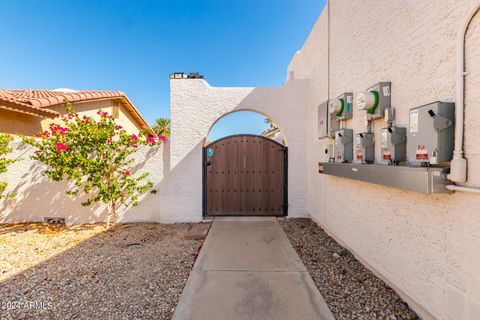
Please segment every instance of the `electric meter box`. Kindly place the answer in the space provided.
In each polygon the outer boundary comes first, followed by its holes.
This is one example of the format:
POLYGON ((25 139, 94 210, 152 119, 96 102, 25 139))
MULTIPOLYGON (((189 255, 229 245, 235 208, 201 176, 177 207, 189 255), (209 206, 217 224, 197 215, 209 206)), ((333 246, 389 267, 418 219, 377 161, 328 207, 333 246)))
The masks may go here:
POLYGON ((385 113, 385 110, 391 107, 391 82, 380 82, 368 88, 365 92, 358 93, 356 100, 357 108, 361 110, 366 110, 366 115, 368 120, 383 118, 385 113))
POLYGON ((372 133, 362 132, 364 133, 359 133, 355 135, 355 162, 366 163, 373 163, 375 160, 375 143, 374 134, 372 133))
POLYGON ((390 127, 381 129, 381 162, 389 164, 401 162, 406 160, 406 128, 392 126, 394 127, 390 127))
POLYGON ((335 163, 340 163, 349 162, 353 160, 353 129, 342 129, 335 132, 335 145, 334 149, 335 159, 335 163))
POLYGON ((353 93, 347 92, 339 96, 335 99, 332 99, 329 103, 329 112, 334 114, 336 119, 340 121, 343 120, 352 119, 353 115, 353 93))
POLYGON ((407 137, 407 154, 408 162, 415 165, 435 165, 444 162, 450 162, 453 156, 454 142, 454 133, 455 107, 454 103, 442 102, 435 102, 430 104, 410 109, 409 114, 409 127, 407 137))
POLYGON ((335 113, 329 113, 329 101, 327 100, 318 107, 318 139, 327 138, 335 138, 335 131, 339 129, 339 123, 340 122, 336 121, 335 113))

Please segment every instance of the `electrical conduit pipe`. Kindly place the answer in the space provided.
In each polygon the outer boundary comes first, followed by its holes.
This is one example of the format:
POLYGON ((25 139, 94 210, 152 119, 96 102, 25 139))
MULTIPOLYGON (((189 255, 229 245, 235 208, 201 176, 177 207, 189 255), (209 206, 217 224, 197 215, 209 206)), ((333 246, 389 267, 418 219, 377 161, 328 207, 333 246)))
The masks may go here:
MULTIPOLYGON (((478 2, 469 12, 458 36, 457 43, 457 70, 456 93, 456 109, 455 146, 453 158, 451 162, 451 172, 448 176, 448 179, 457 183, 464 183, 467 179, 467 161, 463 156, 463 143, 464 121, 464 92, 465 68, 465 38, 466 32, 471 21, 480 8, 480 2, 478 2)), ((463 189, 468 187, 462 187, 462 191, 467 191, 463 189)))

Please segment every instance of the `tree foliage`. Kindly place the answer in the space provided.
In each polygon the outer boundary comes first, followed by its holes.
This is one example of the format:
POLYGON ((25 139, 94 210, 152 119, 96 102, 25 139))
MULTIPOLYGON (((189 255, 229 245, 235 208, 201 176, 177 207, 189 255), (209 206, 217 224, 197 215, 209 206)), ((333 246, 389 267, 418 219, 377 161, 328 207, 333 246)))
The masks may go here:
POLYGON ((156 120, 155 118, 155 123, 151 126, 154 131, 156 135, 167 138, 167 140, 170 136, 170 119, 166 118, 157 118, 156 120))
POLYGON ((102 110, 98 112, 99 120, 86 116, 80 117, 68 101, 66 105, 68 113, 62 120, 62 124, 51 123, 49 130, 37 134, 35 138, 24 138, 24 141, 37 149, 32 158, 50 166, 43 174, 56 182, 66 180, 70 183, 66 192, 69 196, 76 196, 83 193, 87 197, 81 204, 85 206, 100 202, 108 205, 109 211, 107 222, 107 228, 111 218, 116 218, 120 205, 126 207, 137 204, 139 196, 153 186, 147 179, 149 173, 145 172, 136 176, 132 172, 135 160, 133 155, 140 145, 152 146, 164 142, 164 138, 157 139, 152 137, 147 137, 142 134, 136 135, 127 133, 125 129, 115 123, 115 118, 102 110))
MULTIPOLYGON (((11 146, 10 147, 10 143, 13 139, 13 137, 9 135, 5 134, 0 134, 0 174, 7 172, 8 168, 9 165, 16 161, 16 160, 8 158, 8 154, 12 152, 13 150, 11 146)), ((8 185, 7 182, 3 181, 0 180, 0 199, 4 197, 4 193, 8 185)))

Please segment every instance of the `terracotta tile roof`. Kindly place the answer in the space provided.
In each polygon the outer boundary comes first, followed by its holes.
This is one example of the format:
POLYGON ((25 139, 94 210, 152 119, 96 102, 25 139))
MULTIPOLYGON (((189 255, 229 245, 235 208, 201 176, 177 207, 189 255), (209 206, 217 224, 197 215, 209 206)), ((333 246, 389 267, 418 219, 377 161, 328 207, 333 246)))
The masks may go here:
POLYGON ((17 99, 14 95, 10 94, 7 90, 0 89, 0 108, 11 110, 28 114, 36 116, 44 117, 53 118, 59 115, 59 113, 50 109, 46 109, 31 105, 30 103, 21 101, 17 99))
POLYGON ((72 102, 94 100, 108 98, 125 97, 125 94, 119 91, 86 91, 68 92, 45 90, 34 90, 28 89, 26 90, 5 90, 19 101, 31 104, 31 105, 39 107, 46 108, 56 105, 65 103, 64 97, 65 98, 72 102))
POLYGON ((65 98, 72 103, 79 102, 83 102, 108 99, 118 99, 132 115, 134 119, 140 123, 141 127, 145 128, 153 135, 153 131, 149 126, 137 109, 124 93, 120 91, 106 91, 88 90, 71 92, 67 91, 38 90, 26 89, 20 90, 16 89, 8 90, 0 90, 0 107, 4 100, 16 104, 20 107, 27 108, 32 112, 44 113, 48 117, 54 117, 59 115, 58 112, 48 109, 65 103, 65 98))

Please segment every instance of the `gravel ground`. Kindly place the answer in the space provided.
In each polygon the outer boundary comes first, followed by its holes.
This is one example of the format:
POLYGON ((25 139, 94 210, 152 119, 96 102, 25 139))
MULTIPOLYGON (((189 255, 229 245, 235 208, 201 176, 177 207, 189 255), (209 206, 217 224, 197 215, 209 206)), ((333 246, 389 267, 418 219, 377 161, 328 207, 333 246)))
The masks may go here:
POLYGON ((63 227, 57 228, 43 224, 0 225, 0 319, 170 319, 193 265, 193 254, 200 245, 199 241, 185 239, 183 235, 191 228, 192 224, 181 224, 167 225, 146 223, 121 225, 106 231, 102 225, 82 225, 69 228, 63 227))
POLYGON ((279 221, 294 247, 303 261, 330 308, 337 320, 350 319, 419 319, 415 313, 408 306, 390 287, 368 270, 349 253, 330 237, 311 219, 288 219, 279 221))

